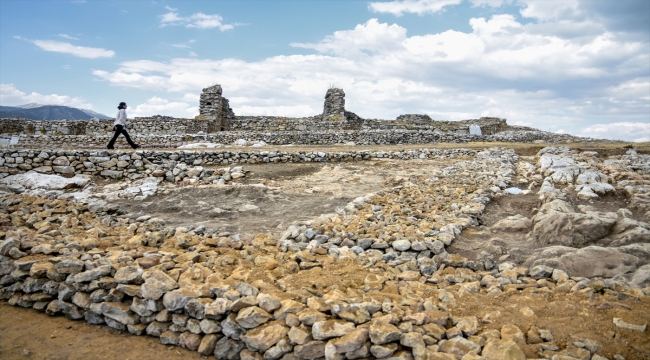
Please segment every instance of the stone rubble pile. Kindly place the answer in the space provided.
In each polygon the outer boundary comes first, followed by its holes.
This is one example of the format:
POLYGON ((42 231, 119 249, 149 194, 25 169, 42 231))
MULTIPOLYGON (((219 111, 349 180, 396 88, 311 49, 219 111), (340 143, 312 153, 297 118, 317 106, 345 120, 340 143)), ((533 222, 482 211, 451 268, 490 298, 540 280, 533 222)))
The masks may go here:
MULTIPOLYGON (((518 157, 512 150, 500 149, 492 149, 478 152, 472 161, 462 161, 438 171, 434 175, 396 179, 396 186, 393 190, 359 197, 335 214, 326 215, 307 223, 291 227, 282 234, 280 246, 284 249, 295 251, 323 248, 331 254, 342 256, 358 257, 365 261, 373 264, 381 260, 404 271, 417 271, 426 276, 432 275, 449 255, 445 249, 464 228, 477 225, 485 206, 491 199, 494 189, 498 192, 506 188, 514 181, 515 167, 518 157)), ((496 265, 494 259, 487 258, 476 261, 466 261, 463 265, 476 270, 492 270, 496 265)))
MULTIPOLYGON (((560 269, 573 276, 610 278, 635 286, 647 286, 650 282, 650 223, 633 219, 631 211, 623 207, 616 212, 601 212, 579 204, 580 212, 564 200, 570 184, 580 200, 585 188, 605 188, 629 193, 631 207, 644 211, 646 219, 650 219, 647 210, 650 155, 639 155, 632 150, 619 159, 607 159, 602 163, 590 152, 569 155, 569 149, 551 147, 540 150, 538 167, 520 159, 512 150, 492 149, 476 153, 475 160, 459 162, 428 177, 424 176, 398 180, 399 186, 391 191, 359 197, 335 214, 324 215, 315 220, 292 225, 282 234, 280 245, 284 251, 297 251, 321 248, 331 254, 359 259, 371 265, 381 260, 403 271, 418 271, 424 276, 431 275, 450 255, 445 249, 463 229, 480 224, 485 205, 495 196, 501 196, 506 188, 515 182, 516 169, 527 175, 519 179, 519 183, 533 188, 543 183, 539 191, 541 206, 532 219, 518 215, 501 220, 492 229, 527 233, 524 239, 543 247, 526 260, 525 266, 529 268, 537 265, 560 269), (566 188, 549 190, 550 184, 562 184, 566 188), (554 152, 562 152, 565 157, 547 156, 554 152), (617 183, 616 179, 636 179, 617 183), (611 168, 611 164, 628 166, 611 168), (588 161, 576 161, 573 157, 588 161)), ((474 270, 492 270, 499 260, 492 254, 484 253, 477 259, 455 258, 453 264, 474 270)))
MULTIPOLYGON (((463 316, 453 315, 468 297, 487 296, 491 293, 525 294, 529 298, 559 297, 640 299, 650 294, 650 289, 632 289, 619 282, 570 277, 564 271, 543 266, 526 269, 505 263, 489 269, 469 269, 454 255, 445 256, 436 271, 427 275, 409 268, 389 265, 390 259, 378 258, 372 270, 350 259, 356 256, 351 250, 347 258, 314 248, 291 252, 278 252, 275 239, 261 233, 248 242, 214 229, 184 227, 166 228, 163 221, 146 215, 129 215, 114 209, 102 209, 97 212, 74 202, 34 196, 0 195, 0 298, 13 305, 37 309, 51 315, 61 314, 70 319, 82 319, 92 324, 102 324, 134 334, 158 337, 163 344, 176 345, 221 359, 358 359, 362 358, 413 359, 526 359, 522 348, 533 347, 540 358, 601 360, 602 345, 593 339, 581 338, 569 344, 556 341, 552 331, 545 328, 504 325, 499 329, 489 329, 489 325, 498 319, 498 314, 463 316), (365 275, 362 285, 346 283, 345 277, 332 279, 334 284, 322 287, 307 286, 295 278, 304 273, 308 277, 337 277, 337 270, 352 265, 351 273, 365 275)), ((508 180, 515 154, 493 150, 489 154, 499 154, 497 162, 486 160, 492 166, 502 163, 501 170, 480 174, 495 184, 508 180)), ((645 325, 615 317, 612 324, 627 331, 645 332, 645 325)), ((413 210, 404 212, 397 199, 385 212, 385 217, 416 216, 413 210)), ((441 215, 450 210, 467 213, 468 209, 441 209, 441 215)), ((405 183, 394 195, 413 187, 405 183)), ((365 206, 349 212, 364 215, 365 206)), ((450 172, 471 168, 467 166, 444 170, 450 172)), ((445 240, 441 230, 433 242, 445 240)), ((428 219, 432 227, 442 218, 428 219)), ((400 240, 387 238, 393 246, 400 240)), ((522 313, 533 311, 529 308, 523 308, 522 313)))

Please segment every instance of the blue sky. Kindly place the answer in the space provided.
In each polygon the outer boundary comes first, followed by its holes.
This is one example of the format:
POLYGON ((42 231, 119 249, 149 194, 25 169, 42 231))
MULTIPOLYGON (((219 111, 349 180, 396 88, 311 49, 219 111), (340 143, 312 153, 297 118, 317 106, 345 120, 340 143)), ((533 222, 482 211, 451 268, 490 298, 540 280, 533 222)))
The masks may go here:
POLYGON ((220 83, 236 115, 310 116, 321 113, 325 91, 331 84, 346 90, 346 108, 365 118, 393 119, 404 113, 424 113, 439 121, 492 116, 505 117, 511 123, 578 135, 634 141, 650 141, 650 2, 642 0, 428 0, 366 1, 344 0, 314 1, 307 0, 153 1, 108 1, 0 0, 0 105, 13 106, 32 102, 75 106, 113 115, 120 100, 129 103, 129 117, 160 114, 188 118, 198 114, 198 97, 202 88, 220 83))

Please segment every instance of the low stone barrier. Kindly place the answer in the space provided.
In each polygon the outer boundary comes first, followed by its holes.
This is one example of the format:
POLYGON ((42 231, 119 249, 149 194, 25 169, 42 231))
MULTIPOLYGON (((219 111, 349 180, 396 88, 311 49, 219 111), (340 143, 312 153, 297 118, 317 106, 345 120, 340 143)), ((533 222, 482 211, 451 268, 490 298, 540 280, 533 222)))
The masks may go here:
MULTIPOLYGON (((500 142, 513 142, 530 143, 536 141, 548 143, 587 142, 596 140, 589 138, 581 138, 565 134, 557 134, 540 131, 506 131, 491 135, 471 135, 467 133, 443 133, 435 131, 413 130, 349 130, 347 131, 293 131, 271 132, 241 131, 231 131, 208 134, 167 135, 131 133, 131 137, 139 144, 146 147, 165 148, 174 148, 184 145, 196 143, 231 144, 240 139, 256 142, 262 141, 270 145, 285 145, 289 144, 304 145, 329 145, 351 143, 358 145, 428 144, 433 143, 500 142)), ((20 135, 18 143, 12 147, 55 149, 75 148, 82 149, 104 149, 112 136, 106 135, 20 135)), ((119 137, 115 146, 129 148, 123 137, 119 137)))
POLYGON ((442 157, 472 156, 477 151, 465 149, 422 149, 405 151, 359 151, 345 152, 295 151, 244 150, 240 151, 225 150, 191 151, 187 150, 175 151, 150 151, 146 150, 133 152, 68 150, 51 151, 33 150, 0 150, 0 173, 6 176, 32 171, 48 174, 56 174, 69 177, 79 174, 95 175, 114 178, 135 178, 146 176, 164 177, 169 181, 178 181, 184 178, 184 174, 197 167, 202 167, 198 172, 203 174, 203 166, 220 166, 236 164, 320 162, 362 161, 373 159, 399 159, 403 160, 442 157))

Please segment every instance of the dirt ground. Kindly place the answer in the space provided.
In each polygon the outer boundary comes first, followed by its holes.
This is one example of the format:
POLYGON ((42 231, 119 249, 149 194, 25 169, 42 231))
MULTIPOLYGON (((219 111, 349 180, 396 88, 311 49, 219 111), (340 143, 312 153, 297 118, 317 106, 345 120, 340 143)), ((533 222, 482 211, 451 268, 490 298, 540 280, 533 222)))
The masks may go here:
MULTIPOLYGON (((180 226, 186 225, 213 227, 248 236, 261 232, 272 234, 284 229, 295 220, 307 220, 323 213, 330 213, 358 196, 390 187, 401 177, 425 173, 459 160, 430 161, 426 167, 422 162, 411 161, 403 162, 377 161, 337 164, 280 164, 244 166, 252 172, 239 186, 186 188, 149 198, 142 202, 122 200, 118 204, 130 212, 142 212, 165 219, 169 225, 180 226)), ((623 318, 626 322, 641 325, 650 321, 650 300, 646 297, 638 301, 631 299, 621 301, 598 295, 591 299, 575 294, 537 294, 523 290, 498 295, 476 294, 457 299, 459 305, 451 310, 453 316, 476 316, 480 319, 489 314, 493 315, 493 323, 482 325, 483 329, 499 329, 505 324, 515 324, 525 332, 534 323, 538 328, 551 330, 558 344, 569 344, 584 338, 597 340, 603 347, 599 354, 612 358, 619 353, 629 359, 650 359, 650 337, 646 334, 614 327, 612 317, 623 318), (528 307, 533 313, 524 314, 520 311, 528 307)), ((72 321, 62 317, 52 317, 34 310, 10 306, 5 302, 0 302, 0 359, 49 359, 53 360, 100 359, 203 359, 198 353, 175 346, 163 346, 156 337, 136 336, 101 325, 90 325, 82 321, 72 321)), ((485 246, 485 239, 499 237, 512 248, 520 246, 525 233, 508 238, 505 234, 493 234, 487 228, 499 220, 517 213, 531 218, 537 205, 537 195, 508 195, 497 199, 486 207, 482 226, 465 230, 448 251, 469 257, 485 246)), ((336 286, 342 289, 358 289, 367 274, 384 270, 378 269, 361 269, 359 265, 338 263, 297 273, 288 287, 324 293, 336 286)), ((628 149, 620 145, 573 144, 576 148, 599 151, 599 156, 620 155, 628 149)), ((532 156, 545 145, 539 144, 499 144, 512 147, 521 155, 532 156)), ((608 210, 624 206, 625 198, 615 196, 589 205, 608 210)), ((498 144, 440 144, 436 146, 411 146, 411 148, 434 147, 490 147, 498 144)), ((528 357, 540 357, 539 346, 525 345, 523 349, 528 357)), ((639 148, 640 152, 650 153, 650 143, 639 148)), ((399 292, 400 283, 385 293, 399 292)), ((335 146, 336 150, 350 150, 335 146)))
POLYGON ((0 305, 0 359, 32 359, 55 360, 98 359, 149 360, 166 359, 175 360, 204 358, 196 352, 181 348, 177 346, 167 346, 162 344, 154 338, 133 336, 127 332, 112 329, 104 325, 91 325, 85 322, 68 320, 64 317, 54 317, 33 309, 26 309, 13 306, 3 301, 0 305))
POLYGON ((218 186, 214 185, 178 188, 167 193, 148 198, 143 201, 121 200, 116 202, 120 208, 131 213, 143 212, 154 217, 162 218, 170 226, 201 226, 212 227, 250 238, 261 232, 276 235, 295 221, 311 220, 321 214, 332 213, 357 197, 392 187, 396 178, 432 172, 436 168, 448 166, 450 159, 427 161, 371 161, 355 163, 289 164, 265 164, 244 166, 250 172, 239 185, 218 186))

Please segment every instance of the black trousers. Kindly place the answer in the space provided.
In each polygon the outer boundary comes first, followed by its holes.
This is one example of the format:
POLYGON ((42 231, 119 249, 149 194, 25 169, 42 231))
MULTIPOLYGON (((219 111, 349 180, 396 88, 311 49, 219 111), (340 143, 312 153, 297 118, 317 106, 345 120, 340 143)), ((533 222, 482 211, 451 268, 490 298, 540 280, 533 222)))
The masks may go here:
POLYGON ((110 141, 108 145, 108 148, 113 148, 115 143, 115 142, 120 134, 124 135, 128 143, 131 147, 135 147, 136 145, 131 139, 126 129, 121 125, 115 125, 115 132, 113 137, 110 141))

